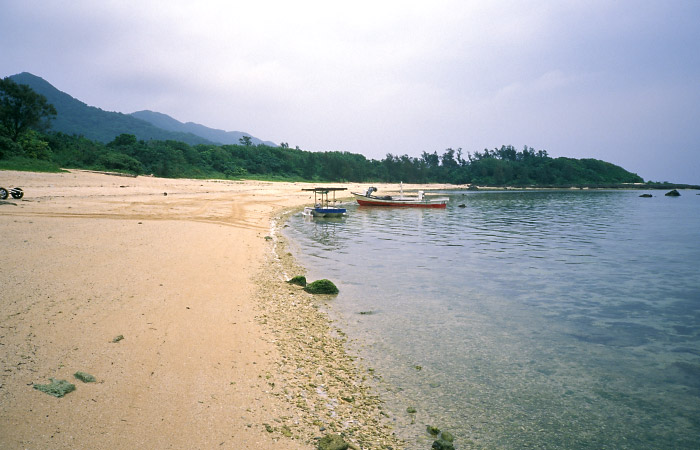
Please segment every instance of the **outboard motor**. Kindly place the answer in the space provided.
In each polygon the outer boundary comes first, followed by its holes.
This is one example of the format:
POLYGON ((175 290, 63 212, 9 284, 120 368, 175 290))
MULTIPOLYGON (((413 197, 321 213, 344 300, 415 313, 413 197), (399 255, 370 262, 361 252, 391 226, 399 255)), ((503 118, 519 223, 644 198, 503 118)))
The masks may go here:
POLYGON ((368 197, 370 197, 372 193, 377 191, 377 188, 375 187, 369 187, 365 195, 368 197))

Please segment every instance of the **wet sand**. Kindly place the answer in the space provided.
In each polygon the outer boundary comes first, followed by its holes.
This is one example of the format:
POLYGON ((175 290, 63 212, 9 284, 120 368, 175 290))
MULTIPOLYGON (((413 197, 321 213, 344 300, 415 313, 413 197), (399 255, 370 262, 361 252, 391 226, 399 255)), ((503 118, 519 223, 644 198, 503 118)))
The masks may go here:
MULTIPOLYGON (((25 198, 0 201, 0 421, 0 448, 68 448, 117 449, 150 448, 313 449, 319 436, 339 432, 358 448, 402 447, 391 432, 389 415, 365 383, 369 374, 346 353, 342 331, 335 329, 318 306, 329 300, 313 296, 284 281, 305 271, 296 265, 276 227, 284 220, 284 213, 311 203, 309 193, 300 191, 311 184, 248 181, 178 180, 143 177, 126 177, 82 171, 53 174, 0 171, 0 184, 5 187, 22 186, 25 198), (76 385, 76 390, 59 399, 34 389, 32 385, 49 383, 49 378, 64 379, 76 385), (73 376, 78 370, 96 376, 96 383, 84 383, 73 376)), ((367 186, 341 185, 352 190, 364 190, 367 186)))

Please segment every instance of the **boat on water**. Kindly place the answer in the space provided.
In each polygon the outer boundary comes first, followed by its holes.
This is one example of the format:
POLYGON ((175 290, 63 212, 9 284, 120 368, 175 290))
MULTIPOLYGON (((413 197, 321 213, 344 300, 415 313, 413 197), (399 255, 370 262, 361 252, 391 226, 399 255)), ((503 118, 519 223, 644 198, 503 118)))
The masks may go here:
POLYGON ((364 193, 351 192, 360 206, 389 206, 431 208, 445 208, 449 199, 446 197, 434 198, 425 196, 423 191, 418 191, 418 196, 404 196, 403 191, 403 186, 402 182, 399 196, 382 196, 372 195, 377 191, 377 187, 371 187, 364 193))
POLYGON ((305 216, 311 217, 332 218, 342 217, 346 215, 346 208, 341 208, 336 206, 335 192, 340 191, 347 190, 347 188, 339 188, 317 187, 316 188, 302 189, 302 191, 310 191, 314 192, 314 207, 305 207, 302 213, 305 216), (333 199, 329 199, 329 195, 332 191, 333 195, 333 199))

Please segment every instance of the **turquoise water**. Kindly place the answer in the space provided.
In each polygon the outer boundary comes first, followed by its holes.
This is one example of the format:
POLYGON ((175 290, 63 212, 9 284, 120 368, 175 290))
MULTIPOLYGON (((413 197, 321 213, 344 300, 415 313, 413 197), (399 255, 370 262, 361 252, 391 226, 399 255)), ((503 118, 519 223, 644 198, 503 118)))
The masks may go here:
POLYGON ((450 431, 456 436, 456 448, 522 449, 700 449, 700 196, 685 190, 677 199, 653 191, 654 198, 640 198, 638 191, 506 191, 502 192, 451 192, 447 210, 391 209, 348 206, 348 218, 334 221, 309 221, 295 215, 285 233, 297 244, 295 254, 308 269, 308 279, 331 278, 342 292, 329 303, 329 313, 353 341, 354 349, 381 379, 376 381, 399 434, 409 442, 409 449, 428 449, 432 441, 425 433, 426 423, 450 431))

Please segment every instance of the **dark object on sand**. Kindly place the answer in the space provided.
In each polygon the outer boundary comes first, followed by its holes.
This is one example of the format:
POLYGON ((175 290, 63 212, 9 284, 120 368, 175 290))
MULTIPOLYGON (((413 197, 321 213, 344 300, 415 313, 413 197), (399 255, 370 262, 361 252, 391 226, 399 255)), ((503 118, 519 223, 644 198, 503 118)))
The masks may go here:
POLYGON ((318 450, 346 450, 349 448, 349 444, 338 434, 332 434, 324 437, 319 440, 318 445, 318 450))
POLYGON ((4 200, 7 199, 10 194, 15 199, 20 199, 22 198, 24 194, 22 189, 18 187, 7 189, 3 187, 0 187, 0 200, 4 200))
POLYGON ((672 190, 665 194, 665 196, 680 196, 681 194, 675 189, 672 190))
POLYGON ((338 288, 330 281, 326 279, 321 279, 308 284, 304 288, 305 291, 314 294, 335 294, 339 293, 338 288))
POLYGON ((287 283, 292 284, 298 285, 303 287, 307 285, 307 282, 305 276, 296 276, 291 279, 287 281, 287 283))
POLYGON ((65 380, 58 380, 50 378, 51 383, 42 385, 43 384, 37 384, 33 385, 33 388, 58 398, 62 397, 66 394, 71 392, 75 390, 75 385, 72 384, 65 380))
POLYGON ((83 372, 79 372, 74 373, 74 377, 81 381, 85 383, 95 382, 96 380, 94 376, 90 374, 83 372))

